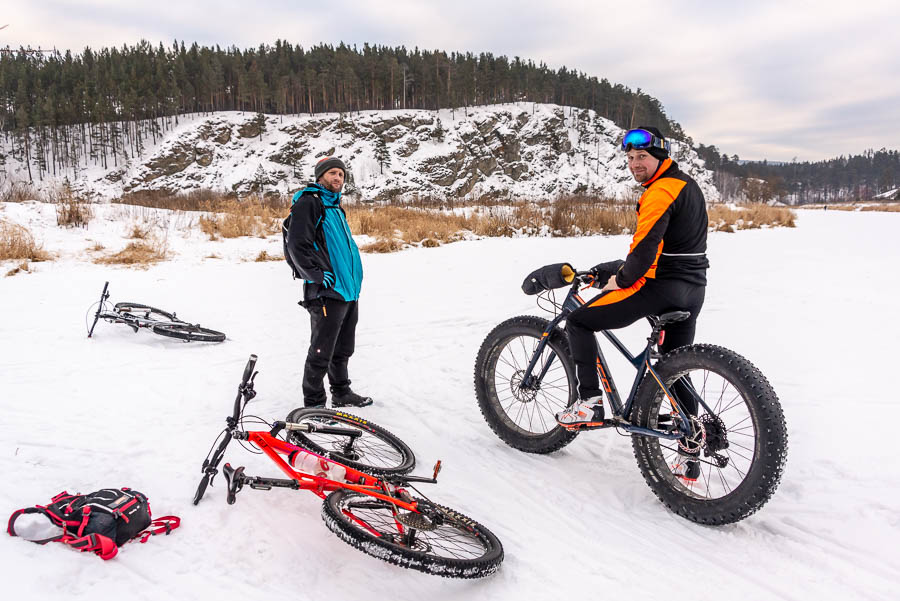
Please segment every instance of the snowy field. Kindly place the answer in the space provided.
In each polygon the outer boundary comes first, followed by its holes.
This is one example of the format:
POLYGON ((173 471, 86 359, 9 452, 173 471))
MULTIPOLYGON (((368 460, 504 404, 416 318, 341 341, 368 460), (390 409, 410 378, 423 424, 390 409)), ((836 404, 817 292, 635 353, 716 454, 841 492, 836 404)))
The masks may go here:
MULTIPOLYGON (((258 396, 247 411, 276 420, 301 404, 300 383, 309 325, 286 264, 241 260, 281 245, 277 238, 214 242, 170 236, 174 259, 146 270, 99 266, 86 260, 87 237, 114 250, 124 245, 125 222, 97 219, 88 231, 61 231, 40 205, 4 205, 0 216, 28 224, 59 260, 35 265, 36 272, 0 279, 0 363, 2 410, 0 433, 0 514, 48 500, 56 493, 126 485, 148 493, 155 515, 178 514, 184 524, 170 536, 127 545, 109 562, 53 544, 42 547, 7 536, 0 537, 4 598, 260 599, 270 595, 294 599, 643 599, 667 597, 737 599, 896 599, 900 570, 900 464, 893 449, 899 408, 893 353, 900 337, 896 311, 900 279, 900 214, 800 211, 797 228, 710 235, 710 284, 696 339, 731 347, 749 358, 769 377, 783 404, 789 430, 789 458, 781 486, 764 509, 739 524, 717 528, 698 526, 668 512, 647 489, 632 455, 630 441, 610 431, 584 433, 564 450, 549 456, 526 455, 507 447, 493 435, 478 411, 472 384, 473 361, 482 339, 495 324, 512 315, 540 312, 518 288, 524 275, 538 265, 565 260, 582 267, 625 255, 626 236, 573 239, 491 239, 363 257, 365 271, 356 354, 350 365, 355 389, 376 398, 376 405, 357 412, 401 436, 416 453, 421 475, 440 457, 445 469, 427 494, 487 525, 504 543, 506 558, 498 573, 481 581, 454 581, 403 570, 357 552, 328 531, 320 519, 321 500, 306 492, 244 490, 234 506, 227 506, 221 478, 196 508, 190 504, 202 460, 229 411, 248 354, 259 354, 258 396), (108 279, 113 302, 128 300, 155 305, 229 334, 219 345, 187 344, 100 322, 92 340, 85 337, 85 313, 108 279)), ((225 459, 253 474, 278 476, 270 462, 232 444, 225 459)), ((640 346, 647 327, 638 323, 623 334, 630 345, 640 346)), ((622 389, 634 373, 620 361, 612 364, 622 389)))

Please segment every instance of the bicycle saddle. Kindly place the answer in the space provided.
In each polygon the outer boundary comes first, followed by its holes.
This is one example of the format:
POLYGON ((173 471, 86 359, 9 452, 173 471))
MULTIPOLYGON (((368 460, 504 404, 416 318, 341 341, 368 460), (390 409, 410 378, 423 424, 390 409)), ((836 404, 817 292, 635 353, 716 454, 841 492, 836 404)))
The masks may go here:
POLYGON ((668 312, 658 316, 652 315, 647 318, 655 325, 662 327, 669 323, 684 321, 690 317, 690 312, 684 311, 675 311, 671 312, 668 312))

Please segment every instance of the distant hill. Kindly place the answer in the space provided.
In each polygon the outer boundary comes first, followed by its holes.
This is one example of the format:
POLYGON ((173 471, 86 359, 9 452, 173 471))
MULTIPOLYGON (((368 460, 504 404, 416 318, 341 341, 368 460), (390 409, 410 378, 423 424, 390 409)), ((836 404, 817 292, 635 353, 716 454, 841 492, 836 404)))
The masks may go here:
POLYGON ((706 167, 715 173, 715 183, 723 198, 765 202, 777 199, 788 204, 881 200, 893 196, 889 193, 900 186, 900 152, 883 148, 877 151, 869 150, 862 154, 814 162, 748 161, 722 153, 714 146, 699 144, 697 153, 704 159, 706 167))
MULTIPOLYGON (((159 120, 117 124, 121 130, 116 159, 101 153, 79 155, 65 168, 52 173, 42 170, 40 179, 32 164, 32 187, 50 194, 65 182, 81 194, 102 200, 144 190, 187 191, 206 188, 235 193, 287 194, 311 181, 313 165, 320 156, 340 155, 349 166, 348 193, 364 200, 431 198, 550 199, 575 194, 624 199, 634 198, 639 188, 629 173, 618 145, 624 132, 617 125, 589 110, 523 102, 463 109, 363 111, 359 113, 286 116, 231 111, 181 117, 178 124, 162 131, 159 120), (146 141, 138 153, 133 151, 138 130, 146 141), (150 129, 160 129, 151 138, 150 129)), ((710 201, 719 200, 711 174, 688 144, 676 144, 673 153, 681 167, 696 178, 710 201)), ((12 139, 0 145, 8 177, 17 182, 30 181, 23 149, 12 139)), ((51 150, 43 158, 44 166, 64 163, 51 150)), ((73 140, 74 148, 90 147, 90 141, 73 140)))

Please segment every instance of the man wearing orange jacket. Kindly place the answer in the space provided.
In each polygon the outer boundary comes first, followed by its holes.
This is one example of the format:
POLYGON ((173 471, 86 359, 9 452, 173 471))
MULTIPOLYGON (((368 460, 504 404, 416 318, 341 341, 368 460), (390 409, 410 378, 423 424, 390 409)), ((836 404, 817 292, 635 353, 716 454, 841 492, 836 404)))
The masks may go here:
MULTIPOLYGON (((708 261, 706 255, 708 221, 704 196, 694 180, 681 171, 669 155, 670 145, 657 128, 643 127, 627 132, 622 143, 632 175, 645 189, 639 201, 637 227, 626 259, 603 285, 603 294, 569 314, 566 327, 570 348, 576 364, 579 400, 556 417, 562 426, 601 425, 605 416, 596 363, 597 350, 594 332, 624 327, 644 316, 678 310, 688 311, 692 314, 688 320, 667 325, 661 351, 666 352, 693 342, 697 317, 704 301, 708 261)), ((693 414, 697 407, 687 407, 693 414)))

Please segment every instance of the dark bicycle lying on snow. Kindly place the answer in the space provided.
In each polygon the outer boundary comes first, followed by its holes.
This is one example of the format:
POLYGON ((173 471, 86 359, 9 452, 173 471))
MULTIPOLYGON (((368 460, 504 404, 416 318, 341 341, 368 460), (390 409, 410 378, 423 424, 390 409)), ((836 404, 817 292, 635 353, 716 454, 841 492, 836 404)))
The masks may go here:
MULTIPOLYGON (((691 344, 662 355, 658 350, 666 325, 689 318, 689 312, 678 311, 647 317, 652 327, 645 349, 633 356, 619 339, 607 330, 599 332, 638 370, 624 405, 598 342, 597 369, 611 413, 599 428, 612 428, 631 435, 634 454, 645 480, 657 497, 673 512, 695 522, 716 526, 736 522, 754 513, 770 499, 779 483, 787 456, 787 430, 779 399, 763 374, 748 360, 727 348, 706 344, 691 344), (688 460, 700 465, 696 480, 687 478, 680 471, 688 460), (685 409, 691 405, 700 407, 695 416, 685 409)), ((554 291, 545 285, 538 296, 538 306, 555 314, 551 321, 535 316, 516 316, 495 327, 486 337, 477 355, 474 377, 477 398, 482 413, 492 430, 507 444, 526 453, 551 453, 571 442, 583 428, 565 428, 557 423, 554 416, 577 400, 575 367, 565 333, 559 326, 566 316, 586 302, 579 295, 579 286, 591 287, 596 277, 589 271, 576 273, 564 302, 557 304, 554 291)))
POLYGON ((154 307, 134 302, 119 302, 112 307, 106 302, 109 296, 108 287, 108 282, 106 282, 101 293, 92 325, 88 329, 88 338, 92 337, 93 332, 98 320, 102 319, 112 323, 119 323, 127 325, 133 329, 135 333, 142 328, 150 329, 153 333, 163 336, 188 341, 217 342, 225 341, 226 334, 178 319, 175 313, 170 313, 154 307))

